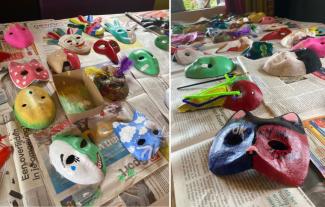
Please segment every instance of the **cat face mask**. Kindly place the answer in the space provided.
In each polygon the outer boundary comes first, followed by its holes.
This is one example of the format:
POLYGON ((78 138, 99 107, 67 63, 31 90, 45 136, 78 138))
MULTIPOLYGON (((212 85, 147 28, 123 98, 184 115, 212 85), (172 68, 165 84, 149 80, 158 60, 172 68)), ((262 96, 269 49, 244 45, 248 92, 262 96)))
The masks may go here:
POLYGON ((137 160, 142 161, 146 161, 152 158, 159 150, 162 136, 162 132, 150 121, 142 114, 138 112, 135 112, 132 121, 128 123, 116 122, 113 123, 113 128, 114 132, 124 146, 137 160))
POLYGON ((106 173, 106 168, 104 160, 102 155, 98 147, 89 140, 77 136, 71 135, 56 135, 53 139, 51 144, 49 148, 49 156, 51 164, 53 165, 57 172, 67 179, 75 183, 83 185, 87 185, 94 184, 98 183, 102 181, 106 173))
POLYGON ((9 67, 9 74, 12 81, 15 85, 17 87, 21 89, 28 87, 31 84, 35 81, 47 81, 49 78, 49 74, 47 69, 45 69, 43 65, 38 61, 34 59, 29 62, 25 63, 10 62, 9 67))
POLYGON ((270 75, 282 77, 282 76, 289 77, 301 76, 315 71, 321 69, 321 64, 320 60, 317 56, 312 50, 306 49, 302 49, 294 52, 284 51, 286 52, 279 52, 270 57, 265 63, 261 70, 263 70, 270 75))
POLYGON ((17 23, 15 24, 10 24, 6 30, 4 36, 5 41, 11 46, 15 48, 21 49, 26 48, 31 45, 33 44, 34 40, 33 35, 28 28, 17 23))
POLYGON ((210 149, 209 156, 209 168, 215 175, 227 175, 241 172, 252 168, 269 178, 280 183, 291 186, 301 186, 308 172, 309 160, 309 147, 306 134, 305 133, 300 118, 294 113, 290 113, 271 119, 263 119, 253 116, 250 112, 239 111, 234 114, 223 128, 218 132, 210 149))
POLYGON ((75 33, 70 27, 67 31, 67 33, 65 33, 62 29, 58 28, 47 34, 48 38, 51 38, 48 40, 48 44, 53 45, 58 45, 65 49, 80 55, 85 55, 90 53, 91 47, 89 41, 85 40, 85 39, 82 35, 82 30, 77 30, 75 33))

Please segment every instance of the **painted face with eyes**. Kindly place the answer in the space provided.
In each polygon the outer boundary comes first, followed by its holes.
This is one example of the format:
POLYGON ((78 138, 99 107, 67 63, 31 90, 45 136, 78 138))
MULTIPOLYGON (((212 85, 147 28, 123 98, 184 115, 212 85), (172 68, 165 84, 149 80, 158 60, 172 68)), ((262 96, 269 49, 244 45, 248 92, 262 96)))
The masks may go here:
POLYGON ((123 145, 136 159, 140 161, 146 161, 150 159, 158 152, 160 145, 162 134, 160 130, 156 127, 154 123, 150 121, 142 114, 138 112, 135 112, 132 121, 128 123, 116 122, 113 123, 113 130, 116 135, 120 140, 123 145))
POLYGON ((75 183, 85 185, 96 184, 103 180, 106 173, 106 168, 104 160, 102 155, 98 147, 89 140, 84 139, 80 137, 72 135, 58 135, 54 137, 49 149, 49 155, 51 164, 53 165, 57 172, 67 179, 75 183))
POLYGON ((84 39, 85 38, 80 35, 76 34, 66 34, 68 35, 64 35, 60 38, 58 43, 61 47, 66 49, 70 51, 81 55, 85 55, 89 53, 91 49, 89 42, 84 39))

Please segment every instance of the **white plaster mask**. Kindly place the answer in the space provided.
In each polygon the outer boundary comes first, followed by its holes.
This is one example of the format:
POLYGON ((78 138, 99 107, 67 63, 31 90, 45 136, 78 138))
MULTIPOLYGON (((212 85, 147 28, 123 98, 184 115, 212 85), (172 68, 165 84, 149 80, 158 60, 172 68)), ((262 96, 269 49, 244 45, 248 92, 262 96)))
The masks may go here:
POLYGON ((296 44, 302 39, 308 36, 313 36, 315 35, 311 32, 305 31, 295 31, 293 32, 282 39, 280 43, 281 43, 281 45, 287 48, 291 48, 296 44))
POLYGON ((188 65, 194 62, 195 60, 204 55, 203 52, 196 50, 195 50, 191 48, 186 48, 182 49, 178 49, 175 54, 175 57, 178 64, 183 65, 188 65))
POLYGON ((285 51, 287 52, 280 52, 276 53, 273 55, 267 60, 262 68, 265 72, 271 75, 282 77, 280 76, 291 77, 305 75, 306 73, 306 68, 304 62, 297 59, 297 55, 293 52, 285 51))
POLYGON ((68 34, 64 35, 60 38, 58 43, 61 47, 66 49, 70 51, 78 54, 83 55, 89 54, 89 53, 91 49, 89 42, 84 39, 85 38, 80 35, 76 34, 68 34))

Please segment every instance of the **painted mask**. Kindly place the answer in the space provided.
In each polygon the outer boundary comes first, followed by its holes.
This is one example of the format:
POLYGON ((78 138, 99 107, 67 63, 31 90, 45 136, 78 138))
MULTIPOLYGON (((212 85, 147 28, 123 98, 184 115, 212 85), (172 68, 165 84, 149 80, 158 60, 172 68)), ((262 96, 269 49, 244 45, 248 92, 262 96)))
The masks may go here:
POLYGON ((146 161, 150 159, 157 153, 159 149, 162 136, 161 131, 157 129, 157 127, 142 114, 138 112, 135 112, 132 121, 128 123, 116 122, 113 123, 113 130, 116 135, 120 140, 123 145, 136 159, 140 161, 146 161))
POLYGON ((318 38, 308 38, 304 40, 301 41, 295 45, 292 49, 293 50, 304 48, 307 48, 312 50, 317 54, 319 58, 321 58, 325 57, 325 37, 320 37, 318 38))
POLYGON ((286 52, 279 52, 273 55, 267 60, 262 68, 265 72, 271 75, 282 77, 280 76, 290 77, 301 76, 306 74, 311 73, 321 68, 321 64, 320 60, 317 56, 312 50, 306 49, 302 49, 294 52, 284 51, 286 52))
POLYGON ((258 13, 254 12, 252 13, 248 16, 249 21, 255 23, 259 23, 262 19, 262 18, 266 16, 265 13, 261 12, 258 13))
POLYGON ((270 16, 267 16, 263 17, 260 23, 263 24, 271 24, 276 23, 275 18, 270 16))
POLYGON ((54 72, 58 74, 62 72, 78 69, 80 69, 81 65, 79 58, 77 54, 64 49, 60 49, 56 51, 47 56, 47 62, 49 66, 54 72))
POLYGON ((131 44, 135 43, 136 39, 135 30, 134 26, 133 28, 126 28, 121 26, 120 22, 116 19, 114 19, 113 24, 109 23, 105 23, 105 29, 110 33, 120 42, 126 44, 131 44))
POLYGON ((82 55, 89 54, 90 50, 91 49, 89 44, 81 35, 75 34, 68 34, 63 36, 59 39, 59 43, 58 43, 61 47, 66 49, 72 52, 82 55))
POLYGON ((302 184, 308 172, 309 160, 309 148, 307 138, 300 119, 295 113, 290 113, 271 119, 263 119, 253 116, 250 112, 239 111, 234 114, 223 128, 218 132, 210 149, 209 156, 209 168, 215 175, 227 175, 241 172, 253 168, 270 179, 289 186, 298 186, 302 184))
POLYGON ((34 40, 33 34, 31 32, 28 28, 17 23, 15 24, 10 24, 6 30, 4 36, 5 41, 11 46, 15 48, 21 49, 26 48, 31 45, 33 44, 34 40))
POLYGON ((291 48, 295 45, 300 41, 308 37, 310 37, 314 36, 313 33, 306 31, 295 31, 293 32, 282 39, 280 43, 281 43, 281 45, 287 48, 291 48))
POLYGON ((247 37, 244 36, 237 40, 231 41, 225 44, 223 44, 225 45, 216 51, 219 52, 225 52, 230 51, 237 52, 241 52, 245 50, 251 46, 253 42, 252 40, 247 37))
POLYGON ((193 49, 189 47, 182 49, 177 49, 177 51, 175 53, 175 58, 177 63, 181 65, 187 65, 192 63, 200 57, 204 55, 204 53, 200 51, 193 49))
MULTIPOLYGON (((169 20, 165 18, 144 18, 141 20, 141 24, 144 28, 155 31, 160 34, 168 35, 169 31, 169 20)), ((184 33, 189 33, 190 31, 185 32, 184 30, 184 33)))
POLYGON ((47 81, 49 78, 49 74, 47 69, 45 69, 43 65, 38 61, 34 59, 26 63, 24 63, 10 62, 9 67, 8 65, 9 73, 10 77, 15 86, 21 89, 28 87, 31 84, 35 81, 47 81))
POLYGON ((100 40, 96 41, 93 47, 94 51, 97 53, 104 55, 110 59, 114 64, 118 64, 119 63, 118 54, 120 52, 120 48, 118 43, 116 41, 112 40, 104 41, 106 40, 100 40))
POLYGON ((235 69, 235 65, 232 60, 226 57, 222 56, 212 56, 208 57, 204 56, 199 58, 194 62, 190 65, 185 68, 185 76, 188 78, 199 79, 216 77, 225 75, 225 74, 230 72, 235 69))
POLYGON ((311 27, 308 29, 311 33, 312 33, 317 36, 324 36, 325 34, 325 29, 324 27, 320 27, 315 26, 311 27))
POLYGON ((119 77, 115 76, 115 72, 117 69, 113 67, 109 67, 109 69, 102 74, 103 73, 98 73, 94 78, 94 82, 103 97, 105 97, 112 101, 117 101, 122 100, 126 98, 129 92, 129 88, 128 86, 124 75, 119 77))
POLYGON ((102 18, 100 17, 98 17, 94 19, 92 15, 84 16, 79 15, 79 16, 74 18, 70 18, 69 21, 73 24, 70 24, 67 26, 79 28, 83 30, 86 34, 96 37, 101 37, 104 35, 105 29, 101 26, 102 18))
POLYGON ((261 103, 263 99, 262 93, 256 84, 252 82, 245 80, 240 80, 240 78, 235 77, 229 78, 228 75, 225 75, 226 81, 217 85, 188 96, 185 96, 183 100, 184 103, 178 107, 178 112, 185 112, 216 107, 223 107, 235 111, 241 110, 250 111, 256 109, 261 103))
POLYGON ((163 50, 168 51, 169 49, 169 37, 166 35, 162 35, 158 36, 155 40, 155 45, 159 48, 163 50))
POLYGON ((12 151, 10 147, 0 142, 0 170, 4 164, 5 164, 7 160, 10 156, 12 151))
POLYGON ((85 185, 95 184, 100 182, 104 179, 106 172, 106 167, 105 162, 99 148, 89 140, 73 135, 57 135, 52 138, 52 142, 49 148, 49 156, 51 164, 53 165, 57 172, 67 179, 73 182, 78 184, 85 185))
POLYGON ((10 57, 11 59, 11 54, 6 52, 0 52, 0 63, 5 61, 9 59, 10 57))
POLYGON ((20 91, 17 95, 15 99, 14 108, 14 112, 16 117, 20 124, 27 128, 34 129, 43 129, 49 126, 54 120, 56 116, 56 110, 55 103, 46 91, 40 87, 34 86, 30 86, 20 91))
POLYGON ((134 51, 130 53, 129 58, 130 59, 132 60, 135 68, 143 73, 148 75, 155 76, 159 74, 159 63, 156 57, 154 57, 152 53, 144 49, 137 49, 139 50, 134 50, 134 51))
POLYGON ((288 28, 288 25, 286 25, 278 23, 274 23, 272 24, 267 24, 261 25, 262 28, 265 32, 269 31, 273 31, 278 30, 282 28, 288 28))
POLYGON ((192 32, 190 33, 174 35, 171 36, 171 44, 174 46, 183 45, 191 43, 196 41, 204 37, 204 36, 197 32, 192 32))
POLYGON ((242 55, 246 57, 246 58, 253 59, 253 60, 265 57, 271 56, 273 53, 273 47, 272 43, 262 42, 253 42, 252 46, 243 52, 242 55))
POLYGON ((74 31, 73 29, 69 28, 66 34, 61 28, 57 28, 52 31, 54 32, 48 32, 47 37, 50 39, 46 42, 50 45, 58 45, 67 50, 80 55, 86 55, 90 53, 91 47, 89 41, 85 40, 85 39, 82 35, 82 30, 80 30, 74 31))
POLYGON ((262 37, 260 41, 276 40, 280 39, 279 40, 283 39, 283 38, 291 33, 291 30, 287 28, 282 28, 278 30, 276 30, 274 31, 269 33, 262 37))

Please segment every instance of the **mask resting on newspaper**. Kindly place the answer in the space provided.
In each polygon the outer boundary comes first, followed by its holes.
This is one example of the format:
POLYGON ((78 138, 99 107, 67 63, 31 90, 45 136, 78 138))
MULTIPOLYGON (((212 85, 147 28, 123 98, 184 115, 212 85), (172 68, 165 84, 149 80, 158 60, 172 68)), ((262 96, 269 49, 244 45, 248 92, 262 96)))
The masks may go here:
POLYGON ((15 85, 17 87, 20 89, 26 88, 34 82, 39 81, 48 81, 49 77, 49 73, 47 69, 38 61, 34 59, 30 61, 25 63, 11 62, 10 63, 8 67, 9 69, 9 74, 12 81, 15 85))
POLYGON ((271 119, 263 119, 253 116, 250 112, 237 111, 230 119, 227 123, 217 134, 211 147, 209 154, 209 168, 215 175, 228 175, 242 172, 252 168, 264 175, 270 179, 289 186, 297 186, 302 185, 306 176, 307 176, 310 156, 309 155, 309 147, 306 135, 300 119, 296 113, 290 113, 271 119))
POLYGON ((300 49, 293 52, 288 51, 275 53, 267 60, 262 68, 265 72, 271 75, 275 76, 279 76, 292 77, 305 75, 319 70, 322 66, 320 59, 315 52, 309 49, 300 49))
POLYGON ((88 185, 95 184, 100 182, 104 179, 106 172, 106 166, 102 154, 97 146, 90 141, 89 139, 85 139, 74 135, 57 135, 52 138, 52 142, 49 148, 49 156, 51 164, 53 165, 57 172, 67 179, 75 183, 83 185, 88 185))
POLYGON ((183 102, 178 108, 178 112, 186 112, 217 107, 221 107, 236 111, 240 110, 251 111, 257 108, 261 103, 263 99, 263 95, 261 91, 257 85, 252 82, 247 80, 242 80, 246 77, 239 77, 233 76, 230 79, 228 75, 225 75, 226 81, 225 81, 207 89, 198 92, 184 97, 183 102))
POLYGON ((303 48, 307 48, 312 50, 317 54, 319 58, 321 58, 325 57, 325 37, 322 37, 316 38, 311 37, 301 41, 292 47, 292 50, 295 50, 303 48))
POLYGON ((5 41, 11 46, 15 48, 21 49, 26 48, 31 45, 33 44, 34 40, 33 34, 31 32, 28 28, 17 23, 15 24, 10 24, 6 30, 4 36, 5 41))
POLYGON ((113 122, 113 130, 116 135, 120 140, 123 145, 137 160, 142 161, 147 161, 151 159, 158 151, 160 147, 162 136, 162 132, 156 127, 154 123, 147 119, 144 115, 139 112, 135 112, 132 121, 127 123, 117 122, 113 122))
POLYGON ((47 127, 55 120, 56 114, 56 107, 54 102, 48 93, 43 88, 35 86, 29 86, 18 93, 15 99, 14 108, 14 113, 16 118, 20 123, 22 125, 27 128, 34 129, 43 129, 47 127))

